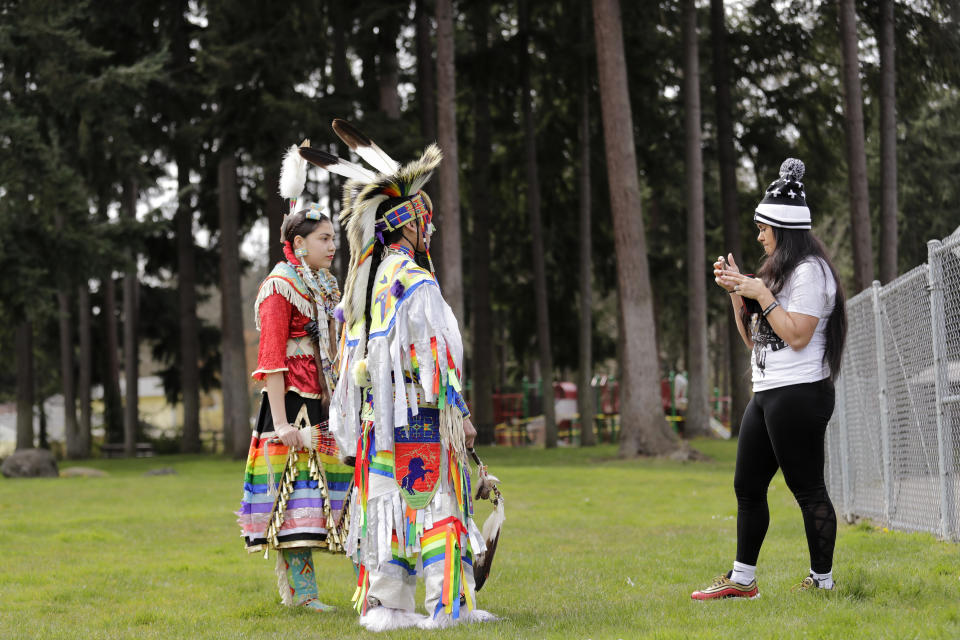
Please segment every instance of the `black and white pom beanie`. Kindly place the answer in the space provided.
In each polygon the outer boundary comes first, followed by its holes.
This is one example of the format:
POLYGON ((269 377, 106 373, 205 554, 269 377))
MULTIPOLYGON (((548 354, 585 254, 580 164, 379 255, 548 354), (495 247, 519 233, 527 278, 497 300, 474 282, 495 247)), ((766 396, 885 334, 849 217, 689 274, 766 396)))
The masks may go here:
POLYGON ((755 210, 754 221, 772 226, 793 229, 811 229, 811 214, 806 204, 804 186, 801 181, 805 170, 804 164, 800 159, 788 158, 782 164, 779 172, 780 178, 773 182, 766 190, 764 198, 755 210))

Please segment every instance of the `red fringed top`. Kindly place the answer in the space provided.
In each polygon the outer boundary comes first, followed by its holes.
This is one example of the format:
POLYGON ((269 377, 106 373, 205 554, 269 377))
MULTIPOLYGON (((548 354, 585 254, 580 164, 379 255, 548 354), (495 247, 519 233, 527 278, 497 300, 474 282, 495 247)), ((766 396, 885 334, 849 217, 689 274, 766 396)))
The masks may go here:
MULTIPOLYGON (((264 380, 268 373, 283 372, 285 391, 296 391, 301 396, 313 398, 324 397, 316 357, 316 346, 303 327, 313 318, 303 312, 313 308, 304 286, 293 268, 287 263, 279 263, 261 285, 257 308, 260 332, 257 368, 252 375, 256 380, 264 380)), ((288 261, 294 264, 300 264, 286 245, 284 249, 288 261)))

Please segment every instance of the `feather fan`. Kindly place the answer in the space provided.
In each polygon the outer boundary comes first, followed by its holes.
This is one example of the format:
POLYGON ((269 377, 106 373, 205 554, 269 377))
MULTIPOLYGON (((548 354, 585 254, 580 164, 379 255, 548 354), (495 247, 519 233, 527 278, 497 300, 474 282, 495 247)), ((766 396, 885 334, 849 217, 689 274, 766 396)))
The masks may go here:
POLYGON ((475 590, 479 592, 489 576, 505 516, 504 504, 502 497, 497 499, 495 509, 484 523, 482 531, 486 546, 486 550, 477 556, 474 570, 475 590))
POLYGON ((475 557, 474 567, 475 590, 479 591, 489 576, 505 516, 504 500, 498 487, 499 479, 488 473, 486 465, 481 460, 473 448, 466 449, 478 467, 479 482, 476 499, 490 499, 494 504, 495 508, 482 527, 482 533, 486 547, 485 551, 475 557))

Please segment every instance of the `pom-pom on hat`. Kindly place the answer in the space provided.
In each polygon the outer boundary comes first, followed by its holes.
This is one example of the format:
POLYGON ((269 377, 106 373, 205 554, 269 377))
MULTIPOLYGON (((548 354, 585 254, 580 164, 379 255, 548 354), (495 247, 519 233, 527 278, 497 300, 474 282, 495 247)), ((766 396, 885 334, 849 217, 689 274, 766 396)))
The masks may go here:
POLYGON ((781 165, 778 179, 769 185, 761 202, 755 210, 754 221, 772 226, 793 229, 811 229, 812 223, 810 211, 806 203, 804 186, 802 180, 805 170, 804 164, 800 159, 788 158, 781 165))

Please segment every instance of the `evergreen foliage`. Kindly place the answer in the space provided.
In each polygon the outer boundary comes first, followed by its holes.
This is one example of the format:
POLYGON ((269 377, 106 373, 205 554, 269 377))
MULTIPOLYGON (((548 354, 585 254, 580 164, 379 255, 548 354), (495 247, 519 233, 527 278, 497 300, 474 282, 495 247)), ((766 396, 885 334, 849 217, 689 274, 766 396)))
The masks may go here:
MULTIPOLYGON (((328 122, 334 117, 352 118, 396 157, 407 158, 424 146, 422 112, 436 109, 435 97, 417 91, 424 71, 417 58, 416 12, 433 14, 432 3, 394 0, 257 2, 198 0, 161 3, 138 0, 0 0, 0 317, 0 358, 13 362, 14 328, 23 317, 33 321, 36 376, 46 396, 58 389, 57 290, 91 287, 94 385, 104 380, 105 319, 104 281, 127 269, 131 255, 140 255, 140 337, 163 365, 162 380, 171 400, 182 396, 177 233, 174 219, 178 201, 192 221, 197 293, 201 302, 220 282, 218 251, 224 242, 239 242, 251 232, 266 236, 268 210, 276 204, 276 172, 284 148, 305 138, 338 151, 328 122), (218 231, 217 165, 224 153, 238 157, 241 238, 223 238, 218 231), (115 215, 127 178, 141 187, 140 209, 136 222, 115 215), (400 119, 383 107, 382 77, 395 72, 400 119), (190 171, 186 188, 176 193, 176 171, 190 171)), ((804 159, 816 233, 824 239, 849 289, 852 277, 836 3, 795 0, 775 3, 756 1, 732 4, 727 10, 731 89, 744 253, 738 260, 752 271, 760 259, 749 214, 786 155, 804 159)), ((467 1, 455 2, 457 111, 464 237, 441 242, 462 242, 465 300, 471 306, 470 233, 473 216, 483 215, 491 228, 490 292, 493 315, 494 386, 519 384, 537 359, 530 230, 527 215, 516 2, 486 2, 490 41, 482 56, 477 55, 467 1), (477 90, 488 97, 492 137, 484 211, 473 211, 474 112, 477 90)), ((578 181, 582 55, 590 56, 594 353, 598 371, 617 374, 616 267, 593 44, 583 41, 577 0, 530 1, 529 59, 534 110, 554 377, 571 380, 578 365, 578 181)), ((680 0, 621 2, 634 130, 621 132, 635 141, 662 372, 684 366, 687 306, 681 15, 680 0)), ((899 272, 926 260, 926 240, 949 234, 960 220, 960 12, 955 1, 901 2, 895 4, 899 185, 899 272)), ((875 3, 858 3, 870 202, 875 247, 879 230, 879 60, 875 48, 880 19, 875 3)), ((708 6, 699 8, 707 258, 723 252, 708 6)), ((219 385, 219 328, 200 322, 197 383, 206 389, 219 385)), ((722 361, 726 299, 707 288, 712 362, 722 361)), ((337 200, 330 182, 311 173, 308 189, 318 200, 337 200)), ((14 399, 15 371, 0 369, 0 402, 14 399)), ((247 255, 245 267, 266 268, 266 256, 247 255)))

